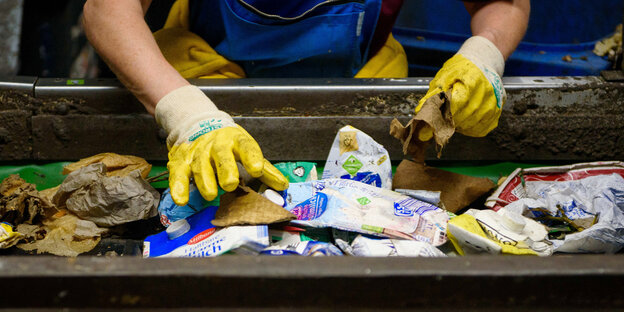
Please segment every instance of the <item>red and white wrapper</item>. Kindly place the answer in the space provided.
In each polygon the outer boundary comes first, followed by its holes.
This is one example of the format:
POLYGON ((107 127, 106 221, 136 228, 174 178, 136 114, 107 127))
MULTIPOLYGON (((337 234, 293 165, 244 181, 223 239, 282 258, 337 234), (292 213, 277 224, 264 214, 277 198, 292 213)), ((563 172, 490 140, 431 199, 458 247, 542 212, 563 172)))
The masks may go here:
POLYGON ((517 200, 523 198, 528 198, 522 183, 523 179, 525 184, 533 182, 575 181, 594 176, 617 174, 624 178, 624 162, 616 161, 605 161, 603 162, 598 162, 582 163, 564 166, 543 167, 524 169, 519 168, 512 172, 508 177, 486 201, 486 206, 496 211, 517 200))

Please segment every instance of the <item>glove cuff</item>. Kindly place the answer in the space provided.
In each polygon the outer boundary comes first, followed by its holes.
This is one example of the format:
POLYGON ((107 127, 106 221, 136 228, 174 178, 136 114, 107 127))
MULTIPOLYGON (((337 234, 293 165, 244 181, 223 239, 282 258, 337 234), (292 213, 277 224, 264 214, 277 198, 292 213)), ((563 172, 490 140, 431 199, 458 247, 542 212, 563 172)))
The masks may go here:
POLYGON ((193 141, 201 135, 216 129, 236 125, 230 115, 219 110, 211 100, 198 88, 192 85, 188 85, 174 90, 167 94, 157 103, 155 111, 155 118, 157 123, 168 133, 167 144, 169 148, 174 144, 178 144, 184 141, 193 141))
POLYGON ((480 36, 473 36, 465 41, 457 53, 462 55, 474 63, 479 67, 488 67, 502 77, 504 72, 505 62, 503 55, 497 47, 491 41, 484 37, 480 36))

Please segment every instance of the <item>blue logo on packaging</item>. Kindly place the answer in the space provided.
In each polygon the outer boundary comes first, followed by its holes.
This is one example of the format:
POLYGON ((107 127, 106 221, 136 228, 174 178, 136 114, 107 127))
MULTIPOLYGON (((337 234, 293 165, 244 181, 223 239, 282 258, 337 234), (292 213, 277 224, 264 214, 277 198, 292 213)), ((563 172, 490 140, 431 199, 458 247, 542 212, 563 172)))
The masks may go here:
POLYGON ((318 192, 312 197, 296 205, 290 212, 296 215, 298 220, 312 220, 317 218, 322 215, 325 211, 327 207, 328 198, 326 194, 318 192))
POLYGON ((396 216, 405 217, 410 217, 414 216, 414 210, 406 205, 410 203, 408 200, 403 200, 398 202, 394 202, 394 213, 396 216))
POLYGON ((355 173, 357 174, 353 176, 349 174, 341 176, 340 178, 343 179, 347 179, 357 181, 374 186, 382 188, 382 183, 381 178, 379 174, 368 171, 369 172, 361 172, 355 173))

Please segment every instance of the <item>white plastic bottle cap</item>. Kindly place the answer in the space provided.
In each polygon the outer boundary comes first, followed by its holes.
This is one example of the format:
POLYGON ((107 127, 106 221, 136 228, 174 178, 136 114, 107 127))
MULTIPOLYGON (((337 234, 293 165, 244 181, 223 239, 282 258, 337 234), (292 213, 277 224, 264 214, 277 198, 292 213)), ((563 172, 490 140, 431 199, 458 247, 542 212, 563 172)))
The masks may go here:
POLYGON ((274 203, 282 207, 283 207, 285 202, 284 201, 283 197, 277 192, 271 189, 267 189, 262 195, 264 197, 268 199, 274 203))
POLYGON ((523 216, 515 213, 507 212, 502 216, 503 225, 508 229, 516 233, 520 234, 523 230, 526 225, 526 222, 523 216))
POLYGON ((167 235, 170 240, 173 240, 183 235, 189 231, 190 229, 190 224, 184 219, 180 220, 178 220, 173 222, 166 230, 167 235))

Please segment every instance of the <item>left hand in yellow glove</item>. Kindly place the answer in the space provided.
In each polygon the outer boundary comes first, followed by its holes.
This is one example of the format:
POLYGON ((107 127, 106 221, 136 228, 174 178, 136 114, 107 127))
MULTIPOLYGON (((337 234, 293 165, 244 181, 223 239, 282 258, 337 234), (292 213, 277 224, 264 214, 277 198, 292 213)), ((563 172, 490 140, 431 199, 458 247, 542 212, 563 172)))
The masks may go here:
POLYGON ((288 186, 288 180, 269 162, 263 156, 260 148, 255 140, 226 113, 217 109, 210 99, 197 87, 189 85, 174 90, 161 99, 157 105, 155 114, 156 120, 168 133, 167 144, 169 151, 169 183, 172 198, 177 205, 182 206, 187 204, 189 197, 189 181, 192 176, 199 191, 206 200, 211 201, 218 195, 217 180, 222 189, 229 192, 235 190, 239 183, 238 161, 252 177, 256 177, 269 186, 277 190, 285 190, 288 186))
MULTIPOLYGON (((447 92, 451 89, 450 109, 457 131, 465 135, 476 137, 482 137, 486 135, 492 130, 497 127, 502 108, 506 100, 506 94, 501 79, 504 69, 504 59, 501 53, 493 43, 484 37, 474 36, 467 40, 456 54, 446 62, 430 83, 428 92, 420 101, 415 110, 416 112, 420 110, 426 99, 441 92, 447 92)), ((426 141, 432 138, 432 130, 428 127, 422 129, 419 134, 419 140, 426 141)))

